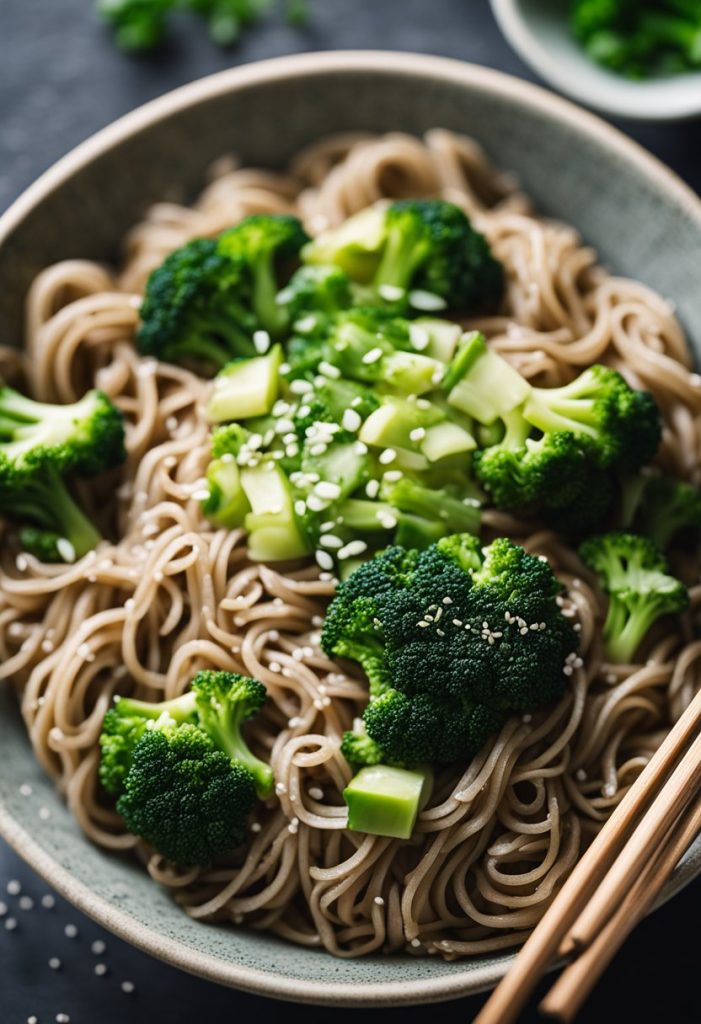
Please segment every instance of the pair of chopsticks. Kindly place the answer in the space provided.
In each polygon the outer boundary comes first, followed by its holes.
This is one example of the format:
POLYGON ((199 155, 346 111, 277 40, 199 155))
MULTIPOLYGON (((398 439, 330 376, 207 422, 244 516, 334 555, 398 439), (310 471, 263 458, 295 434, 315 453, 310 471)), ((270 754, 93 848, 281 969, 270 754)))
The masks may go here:
POLYGON ((694 698, 584 854, 518 956, 514 964, 477 1017, 474 1024, 510 1024, 515 1021, 544 972, 558 955, 573 958, 539 1006, 544 1015, 562 1021, 571 1021, 601 974, 636 924, 651 907, 669 875, 701 829, 701 690, 694 698))

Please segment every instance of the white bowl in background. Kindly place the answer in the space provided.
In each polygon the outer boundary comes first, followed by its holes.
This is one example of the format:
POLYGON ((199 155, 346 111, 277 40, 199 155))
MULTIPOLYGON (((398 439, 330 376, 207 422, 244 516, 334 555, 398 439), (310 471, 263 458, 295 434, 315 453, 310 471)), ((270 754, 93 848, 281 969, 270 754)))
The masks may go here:
POLYGON ((644 121, 669 121, 701 116, 701 71, 673 75, 641 81, 630 80, 594 63, 570 34, 568 19, 569 0, 491 0, 492 10, 505 37, 523 60, 548 83, 581 103, 614 116, 644 121))

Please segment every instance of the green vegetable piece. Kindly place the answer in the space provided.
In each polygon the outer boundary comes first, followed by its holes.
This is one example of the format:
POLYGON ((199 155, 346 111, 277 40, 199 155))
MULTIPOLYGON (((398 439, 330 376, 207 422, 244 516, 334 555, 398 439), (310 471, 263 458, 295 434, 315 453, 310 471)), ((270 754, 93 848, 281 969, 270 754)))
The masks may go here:
POLYGON ((212 460, 207 469, 207 481, 210 495, 202 502, 202 512, 206 518, 219 528, 234 529, 243 526, 247 514, 251 511, 250 504, 242 487, 239 468, 233 456, 229 454, 226 458, 212 460))
POLYGON ((243 469, 241 473, 241 485, 252 510, 245 518, 244 525, 249 534, 248 541, 249 556, 255 561, 275 561, 299 558, 309 553, 309 547, 298 527, 294 513, 292 493, 286 475, 278 466, 271 462, 264 462, 255 467, 243 469))
POLYGON ((214 380, 212 393, 207 404, 207 416, 211 422, 218 423, 249 418, 268 414, 277 399, 278 393, 280 367, 284 358, 281 345, 274 345, 266 355, 232 362, 222 369, 214 380))
POLYGON ((448 396, 448 403, 487 426, 522 404, 530 394, 530 385, 509 363, 487 346, 485 337, 477 332, 467 335, 448 369, 442 385, 448 396))
POLYGON ((379 764, 364 767, 353 777, 343 793, 348 809, 348 827, 352 830, 370 834, 405 839, 411 837, 418 815, 430 798, 433 785, 433 777, 430 768, 410 770, 379 764))

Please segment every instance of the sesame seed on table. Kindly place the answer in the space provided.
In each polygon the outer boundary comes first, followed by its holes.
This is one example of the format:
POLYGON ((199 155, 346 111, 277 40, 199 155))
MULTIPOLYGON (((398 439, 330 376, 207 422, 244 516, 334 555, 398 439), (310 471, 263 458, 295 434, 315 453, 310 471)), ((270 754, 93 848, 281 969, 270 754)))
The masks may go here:
MULTIPOLYGON (((532 80, 533 76, 504 43, 490 14, 487 0, 353 0, 308 0, 313 20, 307 31, 291 29, 278 18, 246 36, 237 50, 219 50, 185 20, 176 28, 173 43, 155 58, 137 59, 120 56, 93 17, 91 0, 7 0, 0 6, 0 211, 45 168, 83 138, 133 107, 177 85, 235 63, 306 50, 367 47, 423 51, 485 63, 532 80)), ((0 841, 0 1024, 139 1024, 201 1022, 267 1020, 287 1012, 281 1004, 220 988, 159 963, 121 942, 74 910, 0 841)), ((698 939, 693 933, 701 906, 700 879, 641 926, 630 939, 580 1015, 581 1024, 615 1021, 699 1023, 695 979, 698 939)), ((697 125, 627 126, 622 127, 673 167, 697 189, 701 189, 697 125)), ((425 1021, 426 1007, 363 1012, 363 1020, 411 1024, 425 1021)), ((484 997, 446 1003, 439 1009, 443 1024, 472 1020, 484 997)), ((308 1007, 303 1011, 306 1024, 329 1021, 328 1009, 308 1007)), ((354 1011, 333 1010, 340 1024, 360 1019, 354 1011)), ((330 540, 318 550, 334 550, 333 521, 321 527, 330 540)), ((414 293, 412 300, 430 312, 432 297, 414 293)), ((397 469, 384 473, 388 483, 402 476, 397 469)), ((534 1000, 522 1021, 535 1021, 534 1000)), ((256 344, 263 353, 270 339, 260 335, 256 344)), ((368 497, 376 498, 378 483, 368 484, 368 497)), ((355 417, 349 416, 343 428, 354 431, 355 417)), ((271 671, 283 672, 281 664, 271 662, 271 671)), ((499 628, 488 624, 487 634, 499 628)))

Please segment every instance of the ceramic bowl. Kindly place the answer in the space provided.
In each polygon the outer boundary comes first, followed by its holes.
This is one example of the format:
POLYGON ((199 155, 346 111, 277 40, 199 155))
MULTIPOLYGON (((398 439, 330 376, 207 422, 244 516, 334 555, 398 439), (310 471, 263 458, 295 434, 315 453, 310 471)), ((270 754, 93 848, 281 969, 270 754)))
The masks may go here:
POLYGON ((550 84, 579 102, 613 116, 644 121, 672 121, 701 115, 701 72, 691 72, 639 81, 631 81, 592 62, 569 31, 567 0, 491 0, 492 9, 504 35, 523 60, 550 84))
MULTIPOLYGON (((495 72, 437 58, 381 53, 335 53, 281 59, 234 69, 194 83, 137 110, 77 148, 34 184, 0 220, 0 337, 20 343, 22 302, 33 274, 55 260, 79 256, 114 261, 123 233, 154 199, 195 196, 210 163, 224 152, 238 151, 245 164, 279 167, 297 150, 319 136, 339 130, 404 131, 420 133, 436 125, 476 136, 500 166, 514 171, 544 214, 559 216, 576 225, 611 267, 644 281, 675 301, 686 328, 701 324, 701 291, 698 286, 698 259, 701 252, 701 203, 672 173, 630 141, 590 115, 536 87, 495 72)), ((386 1005, 447 999, 486 988, 497 981, 511 962, 510 953, 454 963, 407 956, 336 959, 321 951, 300 948, 261 933, 192 922, 137 864, 94 847, 86 840, 34 760, 9 688, 0 689, 0 832, 30 864, 76 906, 131 943, 186 970, 218 982, 278 998, 339 1005, 386 1005), (33 788, 29 798, 19 792, 25 782, 33 788)), ((687 856, 665 891, 666 899, 701 871, 701 842, 687 856)))

